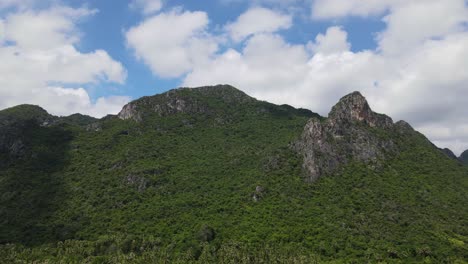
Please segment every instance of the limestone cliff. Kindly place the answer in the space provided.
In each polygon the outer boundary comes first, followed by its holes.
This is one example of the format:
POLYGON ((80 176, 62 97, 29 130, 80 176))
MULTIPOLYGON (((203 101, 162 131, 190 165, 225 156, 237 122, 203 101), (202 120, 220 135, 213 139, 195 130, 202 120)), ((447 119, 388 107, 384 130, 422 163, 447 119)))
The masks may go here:
POLYGON ((407 131, 413 131, 410 125, 403 121, 398 122, 394 124, 391 118, 385 115, 373 112, 365 98, 358 92, 353 92, 340 100, 332 109, 327 119, 311 118, 306 125, 303 132, 300 140, 294 144, 294 148, 303 155, 303 166, 307 174, 307 181, 313 181, 324 175, 330 174, 334 172, 342 166, 352 161, 357 161, 366 163, 372 166, 380 166, 380 161, 398 152, 398 149, 393 139, 386 134, 390 131, 400 133, 407 131))

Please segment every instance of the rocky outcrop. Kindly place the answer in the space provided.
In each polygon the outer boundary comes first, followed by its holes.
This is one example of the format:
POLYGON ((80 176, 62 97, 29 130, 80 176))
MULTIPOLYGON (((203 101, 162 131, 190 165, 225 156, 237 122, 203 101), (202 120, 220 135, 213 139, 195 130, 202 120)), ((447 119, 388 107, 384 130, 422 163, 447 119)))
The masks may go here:
POLYGON ((133 103, 128 103, 130 104, 125 105, 122 110, 118 113, 118 117, 123 120, 131 119, 135 121, 140 122, 141 120, 141 116, 139 112, 137 110, 137 104, 133 103))
POLYGON ((459 159, 459 161, 466 165, 468 165, 468 150, 467 150, 463 152, 458 159, 459 159))
POLYGON ((327 119, 311 118, 306 125, 303 132, 300 140, 294 144, 294 148, 303 155, 303 167, 307 174, 307 181, 313 181, 324 175, 330 174, 334 172, 342 166, 352 161, 359 161, 374 166, 379 166, 380 161, 398 152, 395 142, 391 138, 386 136, 386 131, 391 130, 399 130, 401 131, 413 129, 405 122, 401 121, 395 124, 390 117, 373 112, 366 100, 359 92, 354 92, 342 98, 332 109, 327 119))
POLYGON ((329 114, 328 121, 332 123, 338 123, 342 124, 354 122, 360 122, 367 125, 371 127, 388 128, 393 127, 393 122, 391 118, 385 115, 376 113, 372 111, 366 99, 358 92, 354 92, 340 99, 340 101, 334 106, 329 114))
POLYGON ((254 98, 250 97, 241 91, 229 85, 219 85, 215 86, 211 86, 195 88, 182 88, 171 90, 165 93, 153 96, 143 97, 124 106, 118 116, 122 120, 133 120, 140 123, 147 115, 155 114, 159 116, 167 116, 180 113, 191 114, 213 114, 217 109, 216 105, 220 103, 232 105, 254 102, 256 101, 254 98))
POLYGON ((146 190, 148 184, 148 180, 142 176, 137 175, 133 174, 130 174, 125 177, 124 182, 128 185, 134 186, 137 190, 138 192, 142 192, 146 190))

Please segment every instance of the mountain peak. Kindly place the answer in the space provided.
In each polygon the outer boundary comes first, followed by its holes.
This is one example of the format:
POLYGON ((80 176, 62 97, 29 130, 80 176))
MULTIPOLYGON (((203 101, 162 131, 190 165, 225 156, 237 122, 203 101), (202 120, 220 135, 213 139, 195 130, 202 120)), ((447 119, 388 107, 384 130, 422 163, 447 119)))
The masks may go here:
POLYGON ((295 145, 296 149, 304 156, 303 166, 308 176, 309 181, 313 181, 322 176, 333 173, 339 168, 353 161, 357 161, 378 166, 381 161, 392 156, 399 151, 398 145, 395 139, 391 137, 381 136, 384 134, 410 134, 414 132, 410 125, 403 121, 398 122, 394 124, 391 118, 385 115, 373 112, 364 96, 358 92, 354 92, 341 98, 337 104, 333 107, 327 119, 323 120, 316 118, 311 118, 305 127, 301 138, 295 145))
POLYGON ((143 117, 149 114, 154 113, 160 116, 166 116, 181 113, 193 114, 200 113, 209 114, 216 111, 216 106, 220 103, 232 105, 254 102, 257 101, 243 92, 230 85, 217 85, 215 86, 208 86, 193 88, 188 88, 184 87, 176 89, 170 90, 164 93, 152 96, 147 96, 131 102, 123 107, 122 111, 117 115, 121 119, 132 119, 137 122, 142 121, 143 117))
POLYGON ((372 127, 390 127, 393 123, 392 119, 385 115, 380 114, 373 112, 368 103, 365 97, 359 92, 355 91, 341 98, 337 104, 333 107, 329 114, 329 119, 330 119, 336 122, 345 122, 354 121, 363 122, 372 127))
POLYGON ((52 118, 52 116, 45 110, 39 106, 35 105, 25 104, 21 104, 23 105, 19 105, 9 108, 0 111, 0 124, 6 124, 12 122, 31 120, 34 120, 38 122, 43 122, 52 118))

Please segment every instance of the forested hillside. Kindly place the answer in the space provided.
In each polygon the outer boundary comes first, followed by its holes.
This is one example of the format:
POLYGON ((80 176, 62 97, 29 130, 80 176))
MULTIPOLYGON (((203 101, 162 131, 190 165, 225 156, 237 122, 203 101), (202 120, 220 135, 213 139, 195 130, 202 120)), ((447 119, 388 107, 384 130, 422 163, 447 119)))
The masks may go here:
POLYGON ((119 115, 96 119, 85 116, 55 117, 36 106, 23 105, 0 111, 0 262, 7 263, 168 263, 363 263, 368 262, 403 263, 416 262, 439 263, 465 263, 468 258, 468 167, 444 154, 422 135, 403 122, 395 123, 390 119, 382 126, 367 121, 382 117, 365 108, 366 116, 354 115, 356 107, 337 106, 339 119, 325 118, 308 110, 258 101, 229 85, 193 89, 181 88, 159 95, 139 99, 126 106, 119 115), (372 148, 375 158, 361 158, 365 146, 372 148), (311 177, 311 170, 315 166, 322 166, 324 172, 311 177), (318 125, 327 136, 311 136, 318 125), (320 144, 310 140, 323 139, 320 144), (313 160, 313 166, 305 166, 313 160))

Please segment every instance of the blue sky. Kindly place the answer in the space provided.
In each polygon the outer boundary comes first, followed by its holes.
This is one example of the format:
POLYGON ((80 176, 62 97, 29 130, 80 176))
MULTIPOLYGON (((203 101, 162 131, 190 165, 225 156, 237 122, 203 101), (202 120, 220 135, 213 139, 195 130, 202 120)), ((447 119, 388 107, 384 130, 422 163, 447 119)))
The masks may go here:
MULTIPOLYGON (((105 49, 111 57, 123 63, 128 72, 127 83, 120 85, 114 85, 117 89, 88 89, 94 99, 112 94, 128 95, 134 98, 163 92, 181 85, 181 78, 161 78, 153 74, 150 69, 134 56, 131 49, 127 47, 125 38, 124 31, 139 24, 145 17, 139 10, 129 7, 129 2, 122 0, 114 1, 90 1, 86 6, 91 9, 98 9, 98 13, 88 18, 81 24, 80 28, 85 35, 77 48, 83 52, 90 52, 97 49, 105 49)), ((289 43, 306 43, 320 33, 325 32, 328 27, 335 25, 341 25, 348 33, 348 39, 352 43, 351 50, 356 51, 376 48, 375 34, 383 29, 385 25, 378 17, 365 18, 351 17, 335 21, 331 20, 323 21, 310 19, 310 17, 294 17, 294 25, 281 33, 289 43)), ((214 30, 229 22, 233 21, 241 14, 250 8, 249 1, 224 2, 220 1, 210 0, 206 1, 167 1, 161 11, 177 8, 192 11, 205 11, 210 17, 210 27, 214 30)), ((69 5, 76 7, 83 7, 83 1, 67 1, 69 5)), ((307 7, 303 12, 310 12, 307 7)))
POLYGON ((261 100, 307 108, 325 116, 338 99, 348 93, 357 90, 366 96, 374 110, 388 114, 395 120, 405 119, 440 147, 449 147, 459 153, 468 147, 468 17, 468 0, 382 0, 378 1, 346 0, 223 0, 214 1, 142 0, 87 1, 69 0, 0 0, 0 87, 0 109, 24 103, 36 104, 57 115, 66 115, 78 112, 98 117, 118 113, 124 104, 142 96, 157 94, 179 86, 192 87, 222 83, 228 83, 261 100))

